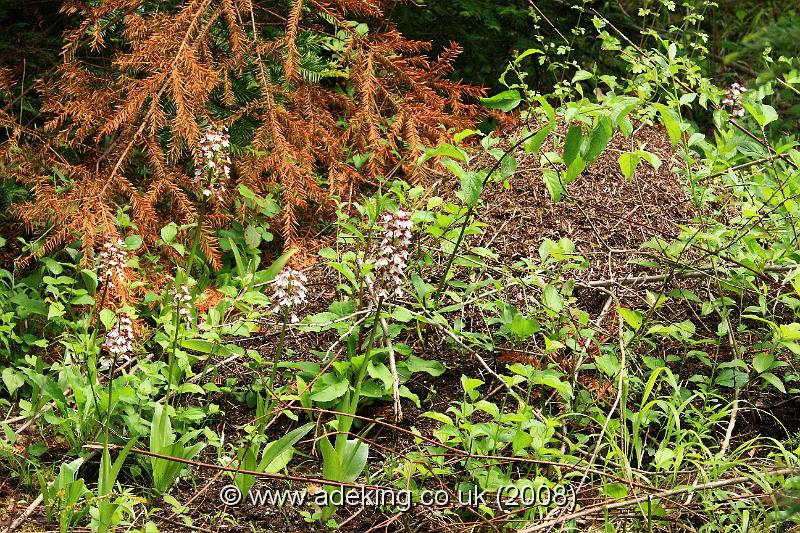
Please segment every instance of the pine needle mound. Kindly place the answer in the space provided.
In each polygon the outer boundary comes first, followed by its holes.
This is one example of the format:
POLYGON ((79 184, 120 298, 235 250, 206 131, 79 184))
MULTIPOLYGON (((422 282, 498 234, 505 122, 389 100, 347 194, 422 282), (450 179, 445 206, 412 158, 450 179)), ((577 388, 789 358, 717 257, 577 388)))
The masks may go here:
MULTIPOLYGON (((623 278, 643 273, 648 269, 631 262, 645 259, 658 251, 640 246, 657 236, 668 240, 677 236, 680 224, 687 224, 698 215, 689 196, 680 184, 681 177, 672 170, 673 148, 664 130, 641 124, 628 139, 617 131, 600 158, 568 186, 566 196, 558 203, 553 202, 544 183, 542 168, 547 162, 540 160, 540 154, 526 154, 522 148, 516 153, 517 171, 510 180, 510 189, 505 189, 500 183, 492 183, 484 192, 485 209, 480 213, 480 220, 491 228, 484 237, 484 245, 490 242, 492 250, 500 255, 499 262, 505 264, 527 257, 538 259, 538 249, 544 239, 557 240, 566 237, 575 242, 575 253, 584 256, 589 262, 588 269, 574 272, 577 277, 585 281, 623 278), (620 153, 643 149, 658 156, 662 162, 658 170, 642 161, 631 180, 627 180, 621 172, 618 161, 620 153)), ((507 139, 519 138, 518 131, 507 135, 507 139)))

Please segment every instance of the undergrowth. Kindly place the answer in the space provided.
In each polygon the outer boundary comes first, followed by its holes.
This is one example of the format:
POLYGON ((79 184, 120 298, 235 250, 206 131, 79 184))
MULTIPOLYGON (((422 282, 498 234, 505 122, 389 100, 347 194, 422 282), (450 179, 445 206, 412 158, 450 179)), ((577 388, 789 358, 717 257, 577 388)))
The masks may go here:
MULTIPOLYGON (((459 100, 481 92, 445 79, 450 56, 437 66, 418 55, 424 46, 405 41, 368 2, 291 2, 284 31, 276 32, 249 3, 199 1, 180 6, 106 1, 82 11, 83 25, 68 35, 67 59, 47 93, 48 126, 37 141, 6 112, 8 164, 27 191, 14 211, 34 233, 0 236, 0 251, 13 250, 0 274, 1 465, 9 501, 8 530, 44 525, 62 531, 306 530, 317 529, 487 531, 785 531, 798 521, 800 298, 797 206, 800 151, 778 108, 775 81, 720 87, 704 73, 697 48, 655 32, 634 40, 598 12, 586 11, 602 48, 627 70, 618 77, 582 69, 544 95, 528 84, 524 62, 544 52, 532 49, 513 57, 502 76, 503 90, 480 100, 485 109, 513 127, 485 133, 473 122, 485 112, 459 100), (519 180, 542 180, 549 204, 576 203, 570 191, 597 166, 612 160, 612 178, 646 184, 645 169, 675 182, 696 216, 665 234, 589 256, 564 227, 556 240, 511 227, 535 252, 502 257, 492 246, 504 230, 482 221, 495 194, 514 194, 519 180), (635 135, 641 128, 654 128, 671 150, 667 160, 635 135), (622 253, 634 274, 619 276, 601 257, 622 253), (310 201, 330 206, 313 221, 295 217, 310 201), (81 59, 86 46, 100 50, 99 66, 81 59), (342 14, 370 17, 371 23, 348 22, 342 14), (296 240, 298 228, 314 236, 296 240)), ((691 9, 679 27, 697 29, 703 17, 691 9)))

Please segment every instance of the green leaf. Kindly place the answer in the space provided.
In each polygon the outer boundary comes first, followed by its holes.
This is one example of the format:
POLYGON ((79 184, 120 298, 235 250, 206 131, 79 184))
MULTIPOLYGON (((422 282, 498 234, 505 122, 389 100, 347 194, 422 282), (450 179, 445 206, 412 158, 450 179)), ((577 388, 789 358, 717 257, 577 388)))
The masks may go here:
POLYGON ((487 98, 481 98, 481 102, 485 107, 493 109, 498 109, 504 112, 508 112, 516 108, 520 104, 521 100, 520 93, 516 90, 507 90, 487 98))
POLYGON ((161 229, 160 233, 161 237, 164 242, 169 243, 173 242, 177 234, 177 227, 175 223, 171 223, 161 229))
POLYGON ((456 193, 456 196, 464 202, 468 207, 472 207, 476 205, 482 192, 484 177, 482 173, 471 171, 466 171, 461 176, 461 190, 456 193))
POLYGON ((400 322, 407 322, 414 318, 414 316, 409 310, 404 307, 400 306, 395 306, 392 312, 391 317, 396 320, 400 322))
POLYGON ((9 367, 5 367, 2 372, 2 380, 5 385, 8 392, 9 396, 13 396, 16 390, 23 386, 25 382, 22 375, 9 367))
POLYGON ((586 165, 584 161, 581 157, 577 157, 569 166, 566 174, 564 178, 564 185, 568 185, 574 181, 583 171, 585 169, 586 165))
POLYGON ((610 353, 607 353, 595 358, 595 367, 608 376, 611 377, 615 376, 620 370, 620 361, 616 356, 610 353))
POLYGON ((257 227, 253 224, 249 224, 244 231, 244 239, 247 246, 252 249, 258 249, 261 243, 261 235, 257 227))
POLYGON ((219 349, 221 346, 217 343, 213 343, 209 341, 197 339, 182 339, 180 342, 181 347, 194 351, 207 354, 214 353, 214 352, 219 353, 219 349))
POLYGON ((578 70, 574 75, 570 83, 574 83, 582 81, 593 78, 593 74, 585 70, 578 70))
POLYGON ((634 175, 641 158, 637 153, 629 152, 625 152, 619 156, 619 164, 622 172, 626 179, 630 180, 634 175))
POLYGON ((314 385, 310 399, 317 402, 326 402, 331 401, 344 395, 349 390, 349 381, 344 377, 338 377, 329 373, 322 376, 314 385))
POLYGON ((100 319, 102 324, 105 326, 106 330, 110 330, 113 326, 116 319, 115 313, 109 309, 102 309, 99 314, 100 319))
POLYGON ((542 174, 543 174, 544 182, 551 197, 554 202, 559 202, 564 192, 564 187, 561 181, 559 174, 555 171, 551 169, 543 169, 542 174))
POLYGON ((410 354, 405 362, 407 370, 412 373, 425 372, 434 377, 437 377, 444 373, 445 369, 444 365, 438 361, 432 360, 428 360, 411 355, 410 354))
POLYGON ((557 288, 552 285, 548 285, 543 292, 543 303, 549 310, 558 313, 563 309, 563 299, 557 288))
POLYGON ((418 160, 418 164, 421 164, 433 157, 442 156, 448 157, 466 162, 468 158, 465 151, 457 147, 447 143, 442 143, 434 149, 428 149, 418 160))
POLYGON ((355 481, 360 475, 364 468, 367 462, 369 451, 369 446, 365 443, 356 439, 351 439, 346 442, 344 453, 344 457, 341 465, 342 475, 343 479, 339 480, 348 483, 355 481))
POLYGON ((514 315, 514 317, 509 328, 512 333, 524 341, 533 334, 540 330, 540 325, 538 321, 534 319, 530 319, 521 314, 514 315))
POLYGON ((539 150, 543 142, 550 133, 552 132, 553 128, 552 124, 548 124, 547 126, 540 129, 540 130, 524 143, 524 151, 527 153, 538 153, 539 150))
POLYGON ((393 377, 389 368, 382 363, 374 364, 370 362, 367 369, 368 375, 374 379, 381 381, 385 389, 391 388, 393 384, 393 377))
POLYGON ((762 128, 778 119, 779 115, 773 107, 769 105, 756 102, 745 102, 743 105, 748 112, 752 115, 762 128))
POLYGON ((292 248, 284 253, 277 259, 265 270, 258 272, 256 283, 266 283, 270 281, 284 268, 288 261, 298 250, 297 248, 292 248))
POLYGON ((763 352, 755 356, 752 363, 754 368, 757 373, 761 374, 771 369, 775 361, 775 357, 771 353, 763 352))
POLYGON ((624 320, 632 329, 637 330, 641 327, 642 323, 642 317, 640 313, 634 310, 618 307, 617 310, 620 315, 624 320))
POLYGON ((627 487, 622 483, 607 483, 603 485, 602 490, 603 493, 610 498, 615 499, 622 499, 628 496, 627 487))
POLYGON ((668 134, 673 145, 677 144, 681 138, 681 133, 680 120, 677 114, 671 109, 665 105, 656 103, 655 106, 657 108, 662 119, 662 122, 667 130, 668 134))
POLYGON ((572 125, 569 129, 564 140, 563 153, 562 159, 568 168, 579 154, 583 138, 582 129, 580 125, 572 125))
POLYGON ((469 137, 481 133, 475 130, 470 129, 466 129, 457 133, 453 136, 453 140, 458 143, 461 143, 465 139, 469 137))
POLYGON ((281 468, 274 468, 274 464, 276 460, 290 450, 294 445, 314 428, 315 423, 311 422, 306 424, 291 431, 276 441, 265 446, 262 458, 259 464, 259 470, 265 472, 277 472, 281 468))
POLYGON ((661 159, 656 155, 650 152, 643 150, 637 150, 636 153, 644 160, 650 164, 650 166, 657 170, 659 169, 662 163, 661 159))
POLYGON ((124 241, 125 246, 127 250, 131 251, 136 250, 141 247, 143 241, 141 237, 137 235, 131 235, 126 237, 124 241))
POLYGON ((320 249, 318 253, 321 257, 325 259, 332 260, 337 259, 337 254, 335 250, 329 247, 325 247, 325 248, 320 249))
POLYGON ((613 135, 613 130, 611 120, 607 117, 603 116, 598 121, 591 134, 587 150, 584 156, 584 160, 590 164, 597 160, 605 149, 613 135))
POLYGON ((95 294, 97 287, 98 283, 97 279, 97 275, 95 271, 87 269, 82 269, 80 273, 82 280, 86 289, 89 294, 95 294))
POLYGON ((783 382, 774 374, 770 372, 767 372, 760 375, 761 379, 772 385, 781 392, 785 394, 786 390, 783 382))

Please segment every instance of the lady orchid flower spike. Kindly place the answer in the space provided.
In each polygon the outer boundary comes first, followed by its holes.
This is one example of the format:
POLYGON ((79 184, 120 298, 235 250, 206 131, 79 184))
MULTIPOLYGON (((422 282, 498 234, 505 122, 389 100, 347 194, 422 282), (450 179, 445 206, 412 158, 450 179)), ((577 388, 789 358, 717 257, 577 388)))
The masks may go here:
POLYGON ((222 196, 225 192, 225 184, 230 176, 230 169, 231 161, 229 152, 230 146, 230 139, 225 126, 218 128, 210 125, 198 142, 202 155, 202 160, 195 170, 195 181, 203 187, 203 196, 207 197, 213 197, 218 200, 222 200, 222 196))
POLYGON ((411 231, 413 224, 409 213, 400 209, 396 213, 388 212, 384 213, 381 218, 382 232, 375 262, 374 278, 367 276, 366 283, 375 297, 389 298, 392 294, 397 297, 402 296, 402 289, 404 282, 403 275, 408 263, 411 238, 411 231))
POLYGON ((114 287, 114 280, 120 280, 124 279, 124 271, 127 265, 126 259, 127 255, 124 242, 120 238, 114 239, 109 237, 104 244, 99 256, 97 269, 98 281, 102 283, 106 283, 107 287, 114 287))
POLYGON ((307 291, 305 285, 307 281, 307 277, 300 271, 286 266, 274 279, 275 288, 272 297, 275 304, 273 311, 278 312, 291 312, 291 322, 295 323, 299 321, 298 317, 293 311, 296 306, 303 304, 307 298, 307 291))
POLYGON ((731 114, 739 118, 744 117, 745 111, 741 101, 741 95, 747 92, 746 88, 737 82, 735 82, 727 88, 725 97, 722 101, 723 106, 730 108, 731 114))
POLYGON ((191 314, 191 310, 190 306, 192 299, 189 288, 186 284, 182 284, 176 289, 171 289, 170 294, 173 298, 173 309, 182 319, 189 320, 191 314))
POLYGON ((105 358, 101 359, 99 367, 102 370, 106 370, 111 366, 111 362, 126 362, 130 361, 133 350, 133 345, 134 336, 133 332, 132 321, 127 313, 121 313, 115 326, 107 333, 103 347, 108 352, 112 359, 105 358))

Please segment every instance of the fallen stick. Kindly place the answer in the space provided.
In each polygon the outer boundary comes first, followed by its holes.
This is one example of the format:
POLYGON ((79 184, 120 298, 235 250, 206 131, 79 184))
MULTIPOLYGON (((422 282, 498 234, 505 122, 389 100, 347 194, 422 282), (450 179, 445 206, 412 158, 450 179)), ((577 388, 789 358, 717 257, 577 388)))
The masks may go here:
MULTIPOLYGON (((671 489, 620 501, 608 501, 592 505, 571 513, 563 515, 552 520, 519 530, 517 533, 530 533, 543 530, 579 518, 591 515, 595 513, 604 512, 636 505, 642 502, 668 498, 694 491, 708 490, 752 481, 751 477, 741 476, 734 478, 719 480, 702 484, 671 489)), ((766 474, 771 476, 794 475, 798 473, 799 468, 784 468, 766 471, 766 474)))
MULTIPOLYGON (((671 277, 675 279, 685 279, 698 278, 706 276, 710 273, 719 270, 711 267, 707 267, 685 272, 678 272, 671 275, 667 274, 633 277, 617 279, 601 280, 579 283, 579 286, 591 288, 607 288, 616 285, 628 286, 656 282, 661 282, 665 281, 671 277)), ((772 265, 764 268, 762 272, 783 272, 792 270, 796 268, 800 268, 800 264, 793 264, 791 265, 772 265)))

